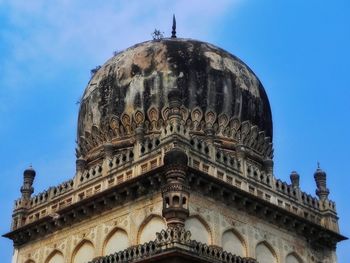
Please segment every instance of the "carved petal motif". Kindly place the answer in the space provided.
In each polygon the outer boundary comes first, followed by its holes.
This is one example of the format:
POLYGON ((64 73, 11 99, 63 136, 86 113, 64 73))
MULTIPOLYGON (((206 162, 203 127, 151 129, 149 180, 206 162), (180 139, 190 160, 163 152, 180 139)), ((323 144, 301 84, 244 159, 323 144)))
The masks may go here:
MULTIPOLYGON (((121 120, 123 125, 125 129, 124 128, 124 132, 126 132, 126 134, 130 134, 131 132, 131 118, 128 114, 124 113, 123 112, 121 120)), ((121 132, 122 134, 122 129, 121 132)))
POLYGON ((250 133, 248 144, 249 147, 253 147, 253 149, 256 142, 258 134, 258 127, 256 126, 252 126, 250 133))
POLYGON ((192 111, 191 114, 191 118, 193 121, 200 122, 202 118, 203 114, 201 109, 199 107, 195 107, 192 111))
POLYGON ((186 121, 188 119, 189 115, 189 111, 186 107, 182 106, 181 106, 180 110, 182 115, 183 120, 186 121))
POLYGON ((218 118, 218 125, 221 127, 225 127, 228 123, 228 118, 226 114, 220 114, 218 118))
POLYGON ((207 111, 205 115, 205 120, 208 124, 213 125, 216 120, 216 116, 217 116, 215 112, 211 111, 207 111))
POLYGON ((148 110, 147 114, 148 116, 148 117, 151 122, 153 121, 157 121, 159 117, 159 112, 157 108, 153 106, 148 110))
POLYGON ((163 120, 167 120, 169 112, 169 107, 164 107, 162 110, 162 116, 163 120))
POLYGON ((145 119, 145 117, 143 113, 139 110, 137 110, 134 114, 134 119, 137 125, 139 125, 143 123, 145 119))

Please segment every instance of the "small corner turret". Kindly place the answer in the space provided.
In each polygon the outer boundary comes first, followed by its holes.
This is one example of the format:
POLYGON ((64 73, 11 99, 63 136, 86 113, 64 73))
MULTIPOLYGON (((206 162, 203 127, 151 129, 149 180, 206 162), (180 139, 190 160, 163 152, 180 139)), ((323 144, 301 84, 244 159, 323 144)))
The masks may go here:
POLYGON ((290 178, 293 189, 299 189, 300 185, 299 187, 300 178, 299 174, 295 171, 292 171, 290 175, 290 178))
POLYGON ((327 228, 339 233, 339 229, 337 213, 336 212, 335 204, 332 200, 331 202, 328 197, 330 192, 328 188, 327 189, 326 173, 320 167, 319 163, 318 162, 318 166, 314 174, 314 178, 316 183, 317 188, 316 190, 316 194, 319 198, 320 202, 320 208, 322 215, 322 224, 327 228))
POLYGON ((32 166, 30 164, 29 168, 26 169, 23 174, 23 184, 20 190, 22 195, 22 199, 25 200, 30 200, 30 198, 32 194, 34 191, 33 184, 35 177, 36 173, 32 166))
POLYGON ((34 191, 33 184, 35 177, 36 173, 32 166, 30 165, 23 173, 23 184, 21 188, 20 189, 21 194, 22 194, 21 198, 17 200, 15 204, 15 208, 13 214, 12 229, 16 229, 24 224, 29 204, 30 204, 31 195, 32 195, 34 191))
POLYGON ((316 194, 320 199, 322 201, 328 200, 329 190, 327 187, 326 180, 326 174, 320 167, 318 163, 318 167, 314 174, 314 178, 316 183, 317 188, 316 190, 316 194))

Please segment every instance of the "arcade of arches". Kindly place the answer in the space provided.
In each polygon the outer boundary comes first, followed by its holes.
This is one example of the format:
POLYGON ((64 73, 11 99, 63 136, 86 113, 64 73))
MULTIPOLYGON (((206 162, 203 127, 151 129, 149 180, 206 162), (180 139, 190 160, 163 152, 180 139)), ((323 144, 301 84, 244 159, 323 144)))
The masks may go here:
MULTIPOLYGON (((69 262, 76 263, 85 263, 99 256, 109 255, 127 248, 131 245, 127 232, 120 228, 115 228, 106 235, 102 251, 102 255, 100 255, 91 241, 87 240, 82 241, 74 248, 72 255, 64 255, 60 250, 55 250, 49 254, 45 262, 46 263, 65 263, 70 258, 69 262)), ((279 262, 275 250, 268 242, 264 241, 259 242, 255 247, 255 251, 251 251, 248 254, 247 244, 243 236, 236 229, 228 229, 221 234, 221 245, 224 250, 231 253, 245 258, 254 252, 259 263, 275 263, 279 262)), ((201 217, 193 216, 186 220, 185 228, 191 231, 192 235, 191 238, 200 242, 210 244, 212 243, 212 236, 210 228, 206 222, 201 217)), ((154 240, 154 233, 159 232, 167 227, 163 218, 159 216, 153 215, 144 220, 139 229, 138 238, 140 244, 153 240, 154 240)), ((301 263, 303 262, 297 254, 293 252, 287 255, 282 262, 289 263, 301 263)), ((23 263, 39 263, 30 259, 23 263)))

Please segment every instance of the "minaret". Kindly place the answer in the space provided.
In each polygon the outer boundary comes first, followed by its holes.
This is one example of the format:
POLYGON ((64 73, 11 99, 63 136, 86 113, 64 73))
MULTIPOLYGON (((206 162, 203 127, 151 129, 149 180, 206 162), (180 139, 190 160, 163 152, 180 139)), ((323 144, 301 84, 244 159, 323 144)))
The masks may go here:
POLYGON ((316 191, 316 195, 319 197, 321 205, 320 204, 320 209, 322 212, 322 217, 321 222, 325 227, 339 233, 338 219, 335 208, 334 203, 329 200, 328 197, 329 193, 329 189, 327 188, 326 179, 326 174, 320 167, 318 162, 318 167, 314 174, 314 176, 316 183, 317 188, 316 191))
POLYGON ((186 153, 180 149, 174 148, 167 152, 164 157, 164 165, 165 171, 166 183, 162 190, 163 202, 163 208, 162 213, 165 218, 167 222, 168 227, 183 227, 186 219, 189 215, 189 207, 188 203, 189 199, 189 188, 187 184, 186 175, 188 160, 186 153))
POLYGON ((34 169, 31 166, 25 170, 23 174, 23 184, 21 188, 20 187, 20 191, 22 195, 20 199, 16 201, 15 206, 15 208, 12 217, 13 218, 12 225, 12 229, 14 230, 23 225, 26 219, 27 213, 28 208, 30 204, 30 200, 31 196, 34 191, 33 184, 35 177, 36 173, 34 169))
POLYGON ((314 174, 314 178, 316 182, 317 189, 316 190, 316 195, 321 199, 319 200, 324 201, 328 199, 329 191, 326 184, 326 174, 320 167, 318 163, 318 167, 315 173, 314 174))
POLYGON ((23 179, 23 184, 20 190, 22 194, 22 199, 25 200, 30 200, 31 195, 34 191, 33 184, 35 177, 36 173, 34 169, 31 166, 25 170, 23 174, 24 180, 23 179))

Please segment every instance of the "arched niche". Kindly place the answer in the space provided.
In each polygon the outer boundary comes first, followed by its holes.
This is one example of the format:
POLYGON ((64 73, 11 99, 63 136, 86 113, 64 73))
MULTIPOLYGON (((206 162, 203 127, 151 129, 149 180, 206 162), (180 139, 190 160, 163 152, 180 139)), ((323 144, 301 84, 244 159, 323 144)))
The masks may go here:
POLYGON ((295 252, 288 254, 286 258, 286 263, 303 263, 303 262, 299 256, 295 253, 293 253, 295 252))
POLYGON ((78 245, 74 251, 72 259, 72 263, 85 263, 91 261, 95 256, 95 250, 93 245, 90 241, 86 240, 84 240, 78 245))
POLYGON ((211 245, 211 238, 210 229, 208 225, 201 217, 195 216, 193 217, 189 217, 185 222, 185 229, 190 231, 191 233, 191 239, 203 243, 211 245))
POLYGON ((123 230, 119 228, 117 228, 112 231, 109 234, 106 238, 105 241, 103 249, 103 255, 109 255, 123 250, 129 247, 129 241, 127 233, 123 230))
POLYGON ((242 236, 236 231, 232 229, 231 229, 229 230, 228 230, 223 233, 221 242, 223 250, 232 253, 233 255, 237 255, 242 257, 246 257, 246 245, 244 240, 242 236))
POLYGON ((30 259, 26 261, 24 262, 26 263, 35 263, 35 261, 30 259))
POLYGON ((157 215, 153 215, 144 220, 144 221, 141 225, 139 230, 138 239, 138 243, 141 244, 156 239, 156 233, 161 231, 162 230, 167 228, 165 220, 161 217, 157 215))
POLYGON ((61 252, 57 250, 56 250, 52 252, 48 257, 45 262, 46 263, 64 263, 64 257, 62 253, 63 252, 61 252))
POLYGON ((264 241, 257 244, 256 249, 256 258, 259 263, 277 263, 277 256, 274 250, 271 246, 270 244, 269 244, 265 241, 264 241))

